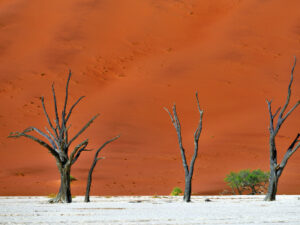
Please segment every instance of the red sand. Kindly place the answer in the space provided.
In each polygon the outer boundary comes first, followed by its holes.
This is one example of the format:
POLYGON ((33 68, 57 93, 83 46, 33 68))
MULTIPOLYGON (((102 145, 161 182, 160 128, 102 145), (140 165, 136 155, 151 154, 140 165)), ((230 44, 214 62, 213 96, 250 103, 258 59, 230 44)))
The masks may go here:
MULTIPOLYGON (((102 151, 106 159, 99 162, 94 173, 91 195, 140 195, 169 194, 174 186, 183 187, 183 170, 175 131, 163 106, 170 107, 175 101, 183 131, 183 143, 188 153, 192 153, 194 131, 199 118, 194 95, 198 89, 201 106, 204 110, 203 130, 199 142, 199 156, 196 162, 192 193, 205 194, 217 194, 227 187, 223 178, 230 172, 248 168, 268 170, 268 118, 266 98, 273 99, 274 108, 284 103, 294 54, 300 58, 300 0, 280 0, 265 1, 257 0, 216 0, 192 1, 168 0, 163 1, 147 0, 64 0, 41 1, 37 0, 0 0, 0 100, 1 104, 0 121, 0 195, 45 195, 58 192, 59 176, 54 159, 45 149, 27 139, 12 140, 6 138, 11 131, 20 131, 31 125, 41 128, 47 126, 38 97, 45 96, 49 110, 52 105, 50 84, 55 81, 58 97, 62 100, 67 72, 70 67, 73 73, 70 89, 70 103, 83 94, 87 97, 74 112, 71 124, 74 133, 90 118, 97 113, 102 114, 80 139, 89 137, 91 148, 96 148, 109 138, 121 133, 121 138, 102 151)), ((279 194, 300 194, 300 153, 296 153, 290 160, 280 180, 279 194)), ((81 156, 71 173, 79 180, 72 183, 72 192, 76 195, 84 194, 87 174, 93 155, 90 151, 81 156)), ((286 121, 277 139, 280 159, 299 129, 299 108, 286 121)), ((300 76, 299 65, 296 69, 291 104, 300 98, 300 76)))

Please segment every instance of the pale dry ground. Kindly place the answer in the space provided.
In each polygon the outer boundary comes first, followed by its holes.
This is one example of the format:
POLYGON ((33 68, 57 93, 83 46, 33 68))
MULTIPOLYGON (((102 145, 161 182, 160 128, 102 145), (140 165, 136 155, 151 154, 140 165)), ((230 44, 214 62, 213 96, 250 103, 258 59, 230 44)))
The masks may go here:
POLYGON ((0 224, 102 224, 135 224, 139 225, 148 224, 160 224, 158 225, 170 224, 234 224, 300 224, 300 203, 299 196, 293 195, 286 196, 282 195, 274 202, 263 202, 263 196, 192 196, 193 203, 186 203, 182 202, 182 197, 159 196, 103 197, 91 197, 91 203, 83 203, 83 197, 75 197, 73 204, 47 204, 47 197, 0 197, 0 224), (210 199, 209 203, 204 199, 210 199))

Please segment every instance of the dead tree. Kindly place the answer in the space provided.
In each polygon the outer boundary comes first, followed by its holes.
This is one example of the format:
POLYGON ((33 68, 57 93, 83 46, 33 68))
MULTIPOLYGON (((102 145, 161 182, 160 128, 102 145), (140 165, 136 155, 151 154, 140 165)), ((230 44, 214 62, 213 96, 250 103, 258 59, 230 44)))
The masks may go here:
POLYGON ((289 158, 293 155, 300 146, 300 138, 299 140, 300 135, 299 132, 293 141, 288 148, 280 164, 277 163, 277 150, 275 140, 275 138, 279 131, 282 125, 287 118, 296 108, 300 103, 299 99, 296 104, 286 113, 285 112, 288 106, 290 101, 291 91, 291 87, 293 80, 293 75, 296 63, 296 56, 295 58, 294 64, 291 71, 291 77, 290 82, 288 88, 288 93, 287 98, 285 104, 282 109, 280 106, 273 115, 271 105, 272 101, 267 100, 268 107, 270 119, 269 130, 270 135, 269 138, 270 163, 270 173, 268 191, 265 197, 265 201, 274 201, 276 198, 277 189, 278 185, 278 181, 287 163, 289 158), (274 118, 278 115, 277 122, 274 128, 274 118))
POLYGON ((75 136, 69 139, 68 133, 70 126, 68 122, 73 111, 76 106, 85 96, 82 96, 71 106, 68 112, 67 111, 68 95, 69 83, 71 76, 71 71, 69 71, 69 75, 66 83, 64 105, 62 110, 61 117, 59 117, 57 105, 56 95, 55 93, 54 84, 52 84, 52 90, 54 105, 55 116, 54 123, 51 122, 49 115, 46 109, 44 101, 44 96, 40 98, 45 115, 50 128, 45 127, 46 133, 34 127, 30 127, 26 129, 22 132, 14 132, 9 135, 10 138, 14 138, 25 137, 30 139, 36 142, 44 147, 54 156, 60 175, 61 181, 59 191, 56 197, 50 200, 49 202, 53 203, 57 202, 68 203, 72 202, 71 192, 70 185, 70 176, 71 166, 76 162, 80 155, 84 151, 89 151, 87 148, 88 143, 88 139, 83 141, 74 147, 69 155, 69 150, 74 141, 90 126, 93 121, 97 118, 98 114, 88 121, 78 132, 75 136), (31 132, 35 132, 39 135, 46 139, 50 143, 48 143, 30 134, 31 132))
POLYGON ((92 179, 92 174, 96 165, 98 161, 98 160, 103 159, 103 157, 99 157, 98 159, 98 155, 103 148, 108 144, 114 141, 120 137, 121 136, 117 136, 107 141, 96 151, 93 162, 89 171, 88 175, 86 191, 85 196, 85 202, 90 202, 90 190, 92 179))
POLYGON ((183 165, 185 173, 185 187, 183 200, 186 202, 190 202, 191 197, 192 183, 192 179, 194 168, 195 161, 197 157, 198 151, 198 143, 199 139, 202 129, 202 124, 203 112, 200 108, 198 97, 198 93, 196 91, 196 97, 198 110, 200 114, 200 118, 197 129, 196 130, 194 134, 194 153, 189 166, 188 165, 186 159, 185 150, 182 143, 181 128, 181 127, 177 114, 176 110, 176 106, 174 103, 173 108, 173 116, 167 108, 164 108, 168 113, 174 126, 176 130, 180 149, 183 165))

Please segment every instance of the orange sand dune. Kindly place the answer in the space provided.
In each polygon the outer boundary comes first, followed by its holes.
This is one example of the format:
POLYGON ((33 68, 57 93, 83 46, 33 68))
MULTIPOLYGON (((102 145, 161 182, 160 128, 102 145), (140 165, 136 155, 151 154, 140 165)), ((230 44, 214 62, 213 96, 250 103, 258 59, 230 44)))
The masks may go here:
MULTIPOLYGON (((268 114, 265 98, 273 99, 274 108, 284 103, 294 54, 300 58, 300 2, 296 0, 274 0, 270 1, 252 0, 207 0, 197 1, 167 0, 163 1, 147 0, 77 0, 53 1, 0 0, 0 101, 1 105, 0 120, 0 195, 44 195, 57 192, 59 184, 59 175, 53 158, 46 150, 29 140, 23 139, 14 140, 6 138, 11 131, 21 130, 31 125, 41 128, 47 126, 38 97, 44 95, 49 109, 52 105, 50 85, 54 80, 61 106, 68 69, 72 68, 73 76, 70 85, 70 102, 74 102, 81 94, 87 97, 75 111, 71 122, 73 135, 88 120, 97 113, 102 114, 80 138, 89 138, 91 148, 96 148, 113 136, 121 133, 121 138, 106 148, 102 154, 106 159, 99 162, 94 173, 92 195, 140 195, 169 194, 174 185, 183 188, 184 175, 175 131, 163 106, 170 108, 175 101, 182 125, 183 142, 190 158, 193 147, 193 134, 199 118, 194 95, 198 91, 201 106, 204 110, 203 130, 199 143, 199 156, 196 163, 192 192, 200 194, 217 194, 227 187, 223 180, 229 172, 247 168, 268 170, 268 114)), ((290 160, 280 181, 279 194, 300 194, 300 153, 296 153, 290 160)), ((72 191, 74 195, 84 194, 87 174, 94 153, 89 152, 81 156, 71 173, 79 180, 72 184, 72 191)), ((286 122, 277 138, 280 159, 299 129, 298 108, 286 122)), ((300 97, 300 72, 296 66, 292 104, 300 97)))

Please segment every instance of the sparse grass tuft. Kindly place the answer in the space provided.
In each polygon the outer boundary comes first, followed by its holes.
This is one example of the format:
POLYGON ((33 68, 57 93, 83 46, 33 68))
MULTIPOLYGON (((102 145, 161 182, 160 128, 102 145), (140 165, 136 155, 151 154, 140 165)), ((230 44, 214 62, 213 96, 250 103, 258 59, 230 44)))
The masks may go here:
POLYGON ((58 194, 52 193, 51 193, 46 197, 51 198, 55 198, 57 195, 58 194))

